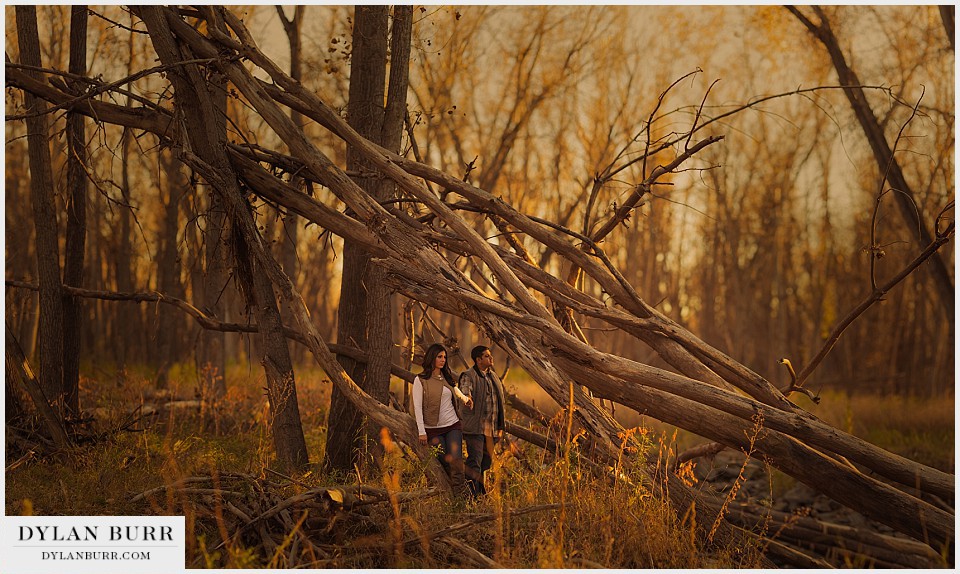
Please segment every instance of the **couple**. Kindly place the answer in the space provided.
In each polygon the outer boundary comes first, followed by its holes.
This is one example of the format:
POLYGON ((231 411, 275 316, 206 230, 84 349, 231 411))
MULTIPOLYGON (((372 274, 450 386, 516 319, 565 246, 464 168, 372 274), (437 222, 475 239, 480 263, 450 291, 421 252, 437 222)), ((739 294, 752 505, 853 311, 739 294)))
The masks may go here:
POLYGON ((458 384, 447 364, 447 352, 442 344, 433 344, 426 351, 422 364, 423 372, 413 380, 413 402, 420 443, 441 448, 438 457, 450 477, 455 492, 463 490, 464 474, 470 495, 474 497, 485 493, 483 474, 491 465, 495 443, 502 437, 504 426, 504 393, 502 384, 493 369, 493 358, 491 350, 484 346, 474 347, 470 354, 475 365, 460 375, 458 384), (467 454, 465 469, 462 453, 462 440, 466 441, 467 454), (456 400, 463 404, 463 408, 457 408, 456 400))

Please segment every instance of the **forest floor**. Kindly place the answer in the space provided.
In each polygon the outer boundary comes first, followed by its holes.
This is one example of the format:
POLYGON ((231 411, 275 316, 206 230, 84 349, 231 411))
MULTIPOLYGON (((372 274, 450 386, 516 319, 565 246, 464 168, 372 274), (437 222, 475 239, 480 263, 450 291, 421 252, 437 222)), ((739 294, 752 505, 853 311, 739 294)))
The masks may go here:
MULTIPOLYGON (((618 470, 635 488, 597 476, 579 463, 573 446, 562 444, 559 457, 516 440, 518 450, 497 458, 487 496, 475 501, 443 496, 428 488, 422 469, 388 443, 379 470, 331 476, 321 470, 330 384, 319 371, 298 371, 299 402, 312 465, 295 475, 277 467, 268 430, 261 371, 236 366, 228 372, 229 392, 215 404, 200 400, 194 374, 173 370, 168 389, 158 390, 150 379, 130 372, 121 374, 100 370, 81 381, 82 404, 92 418, 77 430, 84 440, 72 451, 45 453, 30 450, 7 429, 6 514, 11 515, 187 515, 187 568, 336 567, 444 568, 469 567, 758 568, 761 550, 717 538, 709 543, 696 533, 695 521, 710 521, 709 517, 678 516, 668 504, 652 494, 638 462, 618 470), (262 516, 255 528, 241 527, 253 516, 262 516)), ((892 451, 949 472, 954 470, 954 397, 931 400, 826 393, 820 405, 803 405, 826 421, 892 451)), ((641 439, 648 460, 685 450, 699 439, 623 408, 616 417, 641 439)), ((518 372, 511 372, 506 387, 551 414, 558 406, 518 372)), ((775 502, 798 490, 794 480, 768 468, 760 494, 775 502)), ((718 477, 705 468, 684 474, 686 482, 704 487, 718 477)))

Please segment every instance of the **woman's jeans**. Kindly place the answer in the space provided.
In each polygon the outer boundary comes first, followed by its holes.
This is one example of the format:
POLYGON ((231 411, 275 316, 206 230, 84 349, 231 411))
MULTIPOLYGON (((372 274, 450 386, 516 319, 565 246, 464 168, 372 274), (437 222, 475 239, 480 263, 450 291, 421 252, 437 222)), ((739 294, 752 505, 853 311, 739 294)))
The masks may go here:
POLYGON ((440 447, 437 457, 450 478, 454 493, 461 493, 464 488, 464 471, 462 443, 463 439, 462 429, 452 429, 443 434, 432 437, 429 441, 430 447, 440 447))

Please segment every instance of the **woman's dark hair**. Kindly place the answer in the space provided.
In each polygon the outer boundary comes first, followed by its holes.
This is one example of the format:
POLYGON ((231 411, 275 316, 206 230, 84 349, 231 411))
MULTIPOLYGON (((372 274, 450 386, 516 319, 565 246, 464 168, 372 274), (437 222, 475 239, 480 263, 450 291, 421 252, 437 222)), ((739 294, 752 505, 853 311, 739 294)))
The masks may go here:
POLYGON ((454 378, 449 368, 450 359, 449 354, 443 345, 438 343, 434 343, 428 347, 424 355, 421 365, 423 369, 422 375, 429 377, 433 375, 433 373, 436 357, 442 352, 447 353, 447 361, 441 371, 443 377, 450 385, 454 385, 454 378))

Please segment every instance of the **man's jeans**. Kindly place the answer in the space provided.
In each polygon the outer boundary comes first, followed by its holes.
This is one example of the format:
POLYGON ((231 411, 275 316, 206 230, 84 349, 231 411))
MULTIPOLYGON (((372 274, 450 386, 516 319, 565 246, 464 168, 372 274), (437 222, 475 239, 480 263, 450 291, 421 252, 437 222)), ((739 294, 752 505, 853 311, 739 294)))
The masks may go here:
POLYGON ((454 492, 461 492, 464 484, 464 471, 462 447, 463 435, 461 429, 453 429, 445 433, 434 437, 430 439, 429 444, 432 448, 439 446, 441 450, 437 456, 442 465, 450 478, 454 492))
POLYGON ((464 434, 467 452, 465 473, 466 477, 466 482, 472 496, 477 496, 486 493, 483 480, 484 472, 491 467, 495 439, 481 434, 464 434))

